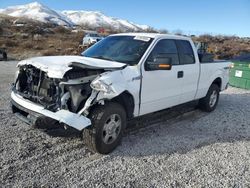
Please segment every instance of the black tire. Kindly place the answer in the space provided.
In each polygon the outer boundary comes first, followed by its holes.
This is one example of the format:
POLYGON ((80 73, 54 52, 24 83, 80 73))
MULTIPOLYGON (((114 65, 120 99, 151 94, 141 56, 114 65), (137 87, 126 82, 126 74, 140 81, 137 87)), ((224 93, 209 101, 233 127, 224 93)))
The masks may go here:
POLYGON ((199 100, 199 108, 204 111, 209 112, 210 112, 214 111, 217 105, 219 100, 220 90, 218 86, 219 85, 213 84, 212 84, 209 89, 206 96, 203 98, 199 100), (216 98, 213 97, 215 97, 214 94, 216 94, 216 98), (214 100, 211 99, 214 98, 214 100))
POLYGON ((6 61, 7 61, 7 53, 5 51, 3 54, 3 60, 6 61))
POLYGON ((92 123, 91 127, 88 128, 83 130, 82 135, 84 143, 91 151, 96 152, 103 154, 107 154, 113 151, 121 142, 123 133, 126 126, 126 113, 124 109, 120 104, 111 102, 109 103, 105 103, 105 105, 103 106, 98 106, 93 109, 90 114, 89 118, 91 119, 92 123), (118 119, 121 121, 120 128, 116 128, 111 122, 111 117, 115 117, 115 122, 119 122, 118 119), (116 138, 109 135, 112 133, 112 132, 118 136, 116 138), (106 130, 109 125, 109 130, 109 134, 106 130), (107 140, 104 138, 108 138, 108 140, 107 140))

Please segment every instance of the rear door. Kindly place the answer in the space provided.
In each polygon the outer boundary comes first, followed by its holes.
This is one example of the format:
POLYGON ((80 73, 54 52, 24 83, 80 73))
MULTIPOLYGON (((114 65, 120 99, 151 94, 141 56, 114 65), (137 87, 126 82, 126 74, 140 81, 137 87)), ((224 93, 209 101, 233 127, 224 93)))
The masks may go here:
POLYGON ((142 68, 142 77, 141 96, 141 100, 140 115, 146 114, 152 112, 157 111, 176 105, 180 103, 181 87, 183 82, 180 73, 183 70, 181 65, 179 65, 179 60, 177 48, 175 40, 169 39, 160 39, 156 44, 145 62, 142 68), (153 63, 155 58, 161 56, 170 57, 172 61, 172 70, 146 70, 145 67, 147 63, 153 63))
POLYGON ((194 53, 193 48, 191 45, 190 41, 186 40, 176 40, 176 43, 178 51, 180 64, 181 70, 183 74, 183 78, 182 81, 180 102, 183 103, 188 102, 194 100, 197 90, 198 85, 199 77, 200 66, 198 61, 196 62, 194 53))

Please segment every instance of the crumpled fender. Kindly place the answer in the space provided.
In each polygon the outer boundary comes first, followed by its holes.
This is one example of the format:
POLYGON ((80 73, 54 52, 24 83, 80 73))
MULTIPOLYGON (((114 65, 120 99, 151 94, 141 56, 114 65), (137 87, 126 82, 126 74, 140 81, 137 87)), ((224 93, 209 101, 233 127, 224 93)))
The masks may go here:
POLYGON ((119 70, 110 72, 107 72, 103 73, 94 80, 93 80, 91 84, 94 85, 95 82, 98 81, 105 84, 108 88, 109 86, 109 91, 105 92, 106 91, 100 91, 96 99, 97 101, 101 99, 111 99, 121 94, 122 92, 127 91, 133 95, 134 92, 134 94, 138 92, 139 92, 139 82, 134 79, 136 77, 140 76, 138 72, 132 70, 128 67, 123 70, 119 70))
POLYGON ((132 95, 134 99, 135 104, 135 108, 134 112, 138 111, 137 107, 139 103, 139 93, 141 77, 137 66, 127 66, 127 67, 121 70, 119 70, 108 72, 103 73, 99 75, 96 79, 92 81, 91 85, 92 89, 98 91, 98 93, 95 99, 96 102, 101 101, 107 99, 111 99, 117 96, 118 96, 125 91, 126 91, 132 95), (95 87, 96 83, 102 84, 103 86, 108 89, 106 91, 102 90, 97 90, 99 89, 95 87))

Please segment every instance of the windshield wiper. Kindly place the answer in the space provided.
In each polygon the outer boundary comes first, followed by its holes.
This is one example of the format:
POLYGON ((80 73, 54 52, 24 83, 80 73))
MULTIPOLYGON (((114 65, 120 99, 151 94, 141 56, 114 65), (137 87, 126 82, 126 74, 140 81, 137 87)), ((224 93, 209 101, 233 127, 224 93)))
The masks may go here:
POLYGON ((104 60, 115 61, 113 59, 102 56, 92 56, 92 58, 102 59, 104 60))

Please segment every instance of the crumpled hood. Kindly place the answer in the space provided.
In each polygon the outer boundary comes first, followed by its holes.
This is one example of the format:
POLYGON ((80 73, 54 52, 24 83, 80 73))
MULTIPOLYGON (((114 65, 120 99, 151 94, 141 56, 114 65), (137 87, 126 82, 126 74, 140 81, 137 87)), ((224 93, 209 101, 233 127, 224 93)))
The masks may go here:
POLYGON ((72 69, 72 66, 75 66, 83 68, 94 69, 118 69, 122 68, 126 66, 126 64, 112 61, 98 59, 94 58, 90 58, 81 56, 45 56, 43 57, 38 57, 32 58, 25 60, 20 61, 17 65, 19 67, 25 65, 31 65, 47 73, 48 76, 52 78, 59 78, 59 79, 63 78, 64 74, 71 69, 72 69))

